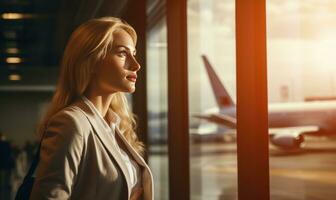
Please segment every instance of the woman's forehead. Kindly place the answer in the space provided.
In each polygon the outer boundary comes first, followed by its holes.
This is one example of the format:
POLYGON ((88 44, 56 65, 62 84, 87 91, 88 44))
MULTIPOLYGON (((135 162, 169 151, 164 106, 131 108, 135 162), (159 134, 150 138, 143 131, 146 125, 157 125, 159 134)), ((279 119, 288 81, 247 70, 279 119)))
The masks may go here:
POLYGON ((127 31, 120 29, 122 30, 118 30, 113 33, 113 38, 112 47, 115 48, 123 47, 127 48, 132 51, 136 50, 135 49, 135 45, 133 39, 130 34, 126 32, 127 31))

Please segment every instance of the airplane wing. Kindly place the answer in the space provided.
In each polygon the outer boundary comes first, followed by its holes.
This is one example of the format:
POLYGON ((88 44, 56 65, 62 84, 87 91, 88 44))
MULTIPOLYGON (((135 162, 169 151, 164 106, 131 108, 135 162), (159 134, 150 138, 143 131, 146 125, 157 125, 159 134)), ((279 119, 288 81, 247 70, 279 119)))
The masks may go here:
MULTIPOLYGON (((298 126, 296 127, 289 127, 273 128, 269 128, 269 132, 270 142, 274 145, 281 148, 286 149, 296 149, 301 147, 304 141, 304 135, 308 135, 306 134, 312 135, 316 134, 321 129, 317 126, 298 126)), ((205 115, 193 115, 193 118, 194 117, 207 120, 207 121, 215 123, 221 126, 225 126, 234 129, 236 129, 236 118, 227 115, 217 114, 209 114, 205 115)))
POLYGON ((194 115, 193 116, 193 117, 201 119, 204 119, 217 124, 226 126, 230 128, 236 128, 236 118, 232 117, 228 115, 218 114, 214 113, 214 114, 194 115))
MULTIPOLYGON (((318 132, 321 129, 317 126, 312 125, 310 126, 300 126, 290 127, 270 128, 268 133, 272 136, 277 135, 290 135, 296 137, 300 135, 311 134, 318 132)), ((216 113, 211 113, 213 114, 196 114, 192 116, 200 119, 204 119, 208 121, 222 126, 226 126, 226 127, 235 129, 237 124, 237 119, 228 115, 216 113)))

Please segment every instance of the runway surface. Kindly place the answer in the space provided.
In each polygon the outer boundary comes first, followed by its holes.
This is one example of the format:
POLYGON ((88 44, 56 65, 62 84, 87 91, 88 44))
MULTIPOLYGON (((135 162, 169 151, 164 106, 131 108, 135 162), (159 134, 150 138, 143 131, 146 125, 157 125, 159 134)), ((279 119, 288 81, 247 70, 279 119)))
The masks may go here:
MULTIPOLYGON (((302 149, 293 151, 282 151, 270 145, 270 191, 272 200, 336 200, 336 137, 330 138, 315 138, 311 137, 306 139, 305 145, 302 149)), ((191 145, 190 168, 191 166, 191 199, 196 200, 237 200, 237 164, 236 143, 204 143, 191 145)), ((156 188, 155 188, 158 199, 167 199, 168 189, 168 164, 166 152, 164 147, 156 146, 151 151, 150 164, 155 176, 156 188)))

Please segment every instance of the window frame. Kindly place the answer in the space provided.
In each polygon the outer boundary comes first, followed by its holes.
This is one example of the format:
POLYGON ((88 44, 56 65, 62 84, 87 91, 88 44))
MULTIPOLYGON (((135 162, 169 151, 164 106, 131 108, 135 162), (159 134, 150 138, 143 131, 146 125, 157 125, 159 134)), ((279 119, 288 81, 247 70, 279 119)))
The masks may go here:
MULTIPOLYGON (((266 0, 236 0, 236 58, 237 68, 236 72, 237 80, 237 142, 238 176, 238 199, 242 200, 257 199, 261 199, 266 200, 270 199, 269 176, 269 166, 268 145, 269 141, 268 128, 267 77, 266 46, 266 0)), ((190 199, 189 130, 188 91, 188 70, 187 25, 187 0, 170 0, 165 3, 167 24, 168 62, 168 128, 169 174, 169 195, 170 199, 190 199)))
POLYGON ((255 199, 261 199, 266 200, 270 199, 269 178, 269 155, 268 114, 267 79, 266 42, 266 0, 236 0, 236 45, 237 107, 237 148, 238 170, 238 199, 242 200, 255 199))
POLYGON ((168 135, 169 179, 169 195, 170 199, 190 199, 190 183, 189 150, 189 121, 188 98, 188 77, 187 26, 187 0, 170 0, 166 2, 167 14, 167 34, 168 56, 168 135))

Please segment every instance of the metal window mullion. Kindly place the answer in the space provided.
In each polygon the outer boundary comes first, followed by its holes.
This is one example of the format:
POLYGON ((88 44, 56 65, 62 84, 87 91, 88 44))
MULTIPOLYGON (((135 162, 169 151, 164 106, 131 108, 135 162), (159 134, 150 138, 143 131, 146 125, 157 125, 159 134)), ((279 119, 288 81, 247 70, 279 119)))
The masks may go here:
POLYGON ((268 145, 268 126, 267 95, 267 77, 266 54, 266 15, 265 0, 236 0, 236 34, 237 88, 237 130, 238 174, 238 196, 239 200, 269 200, 269 168, 268 145))
POLYGON ((189 160, 189 129, 188 94, 188 82, 187 59, 187 0, 166 0, 167 12, 167 19, 168 63, 168 129, 169 181, 169 198, 175 200, 186 200, 190 199, 189 160))

